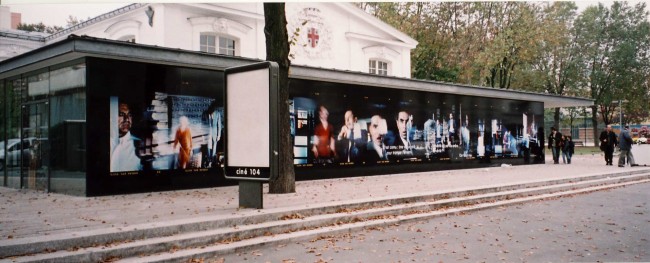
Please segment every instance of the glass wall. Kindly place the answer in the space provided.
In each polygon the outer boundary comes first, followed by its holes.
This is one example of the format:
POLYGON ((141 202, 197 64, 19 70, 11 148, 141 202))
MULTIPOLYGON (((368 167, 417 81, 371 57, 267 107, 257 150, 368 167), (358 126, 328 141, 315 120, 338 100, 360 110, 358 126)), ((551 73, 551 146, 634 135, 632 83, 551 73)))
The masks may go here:
POLYGON ((2 167, 6 173, 6 186, 14 188, 22 188, 20 177, 22 164, 26 156, 26 148, 21 141, 21 106, 23 94, 26 88, 25 81, 19 77, 10 79, 5 84, 6 115, 5 122, 5 135, 4 145, 5 150, 0 157, 4 165, 2 167))
POLYGON ((49 95, 50 125, 49 142, 54 152, 50 155, 50 191, 78 195, 85 195, 86 183, 86 69, 85 62, 54 68, 50 71, 49 95))
POLYGON ((0 91, 2 95, 0 117, 0 167, 1 185, 13 188, 25 188, 80 195, 85 195, 86 159, 86 93, 85 89, 86 77, 86 69, 84 61, 75 61, 0 81, 0 91))
POLYGON ((49 73, 46 68, 38 72, 34 72, 26 76, 27 84, 27 88, 23 103, 21 107, 22 113, 22 122, 21 120, 23 149, 22 182, 23 188, 42 190, 48 190, 49 164, 49 151, 50 149, 48 141, 49 121, 49 112, 47 97, 48 93, 49 73))
MULTIPOLYGON (((6 148, 5 149, 6 143, 5 129, 6 123, 4 120, 7 120, 6 107, 5 84, 5 80, 0 80, 0 151, 0 155, 4 155, 6 148)), ((5 167, 4 158, 0 159, 0 186, 6 186, 7 184, 6 171, 5 167)))

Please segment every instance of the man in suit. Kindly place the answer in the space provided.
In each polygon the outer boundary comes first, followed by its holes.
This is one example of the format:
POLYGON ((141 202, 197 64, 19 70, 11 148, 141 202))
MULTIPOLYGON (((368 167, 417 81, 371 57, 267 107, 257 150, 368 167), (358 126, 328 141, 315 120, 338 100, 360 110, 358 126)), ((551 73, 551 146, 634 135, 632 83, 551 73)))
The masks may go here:
POLYGON ((449 139, 448 141, 448 145, 454 145, 455 143, 456 137, 457 125, 453 116, 453 112, 449 114, 448 127, 448 135, 449 139))
POLYGON ((403 150, 407 149, 410 144, 410 142, 407 136, 407 123, 409 119, 410 116, 408 112, 404 111, 401 111, 397 114, 396 119, 396 123, 398 130, 398 138, 395 139, 392 145, 395 146, 403 146, 403 150))
POLYGON ((339 156, 341 162, 355 162, 360 161, 362 153, 361 148, 366 146, 367 136, 367 130, 362 130, 356 122, 356 118, 351 110, 347 110, 344 115, 344 121, 345 123, 337 137, 337 144, 336 148, 339 152, 338 156, 339 156))
POLYGON ((606 130, 605 130, 601 133, 599 138, 600 140, 600 148, 604 153, 605 155, 606 165, 613 165, 613 155, 614 149, 618 144, 617 135, 612 131, 612 127, 611 125, 607 125, 606 130))
POLYGON ((388 160, 388 158, 384 143, 384 136, 386 132, 386 124, 385 120, 378 115, 375 115, 371 117, 369 126, 368 131, 370 135, 370 140, 366 146, 366 161, 373 163, 380 161, 384 161, 388 160))
POLYGON ((559 156, 561 148, 562 137, 561 133, 557 131, 556 127, 551 127, 551 133, 549 136, 548 147, 552 152, 553 156, 554 164, 559 164, 559 156))

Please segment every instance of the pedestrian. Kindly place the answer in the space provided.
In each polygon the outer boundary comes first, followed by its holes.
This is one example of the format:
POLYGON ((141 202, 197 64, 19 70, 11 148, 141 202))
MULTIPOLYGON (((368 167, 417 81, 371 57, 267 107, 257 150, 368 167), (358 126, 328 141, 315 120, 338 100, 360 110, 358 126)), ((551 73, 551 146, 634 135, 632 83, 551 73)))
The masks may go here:
POLYGON ((618 164, 619 167, 625 167, 626 159, 628 163, 632 166, 639 166, 635 163, 633 155, 631 151, 633 142, 632 138, 629 132, 629 126, 625 125, 624 131, 621 131, 619 145, 621 153, 620 154, 618 164))
POLYGON ((559 164, 560 147, 560 143, 562 139, 562 137, 561 133, 557 131, 556 127, 551 127, 551 133, 549 136, 548 147, 552 152, 553 156, 554 164, 559 164))
POLYGON ((564 161, 564 156, 566 156, 567 162, 567 164, 571 164, 571 160, 572 156, 574 153, 575 144, 574 143, 571 136, 566 136, 565 139, 563 149, 563 155, 564 153, 563 159, 564 161))
POLYGON ((560 149, 563 162, 565 165, 567 162, 567 155, 566 140, 566 136, 562 134, 560 144, 560 149))
POLYGON ((613 165, 613 155, 614 149, 618 144, 617 136, 612 130, 612 125, 607 125, 606 129, 601 133, 599 138, 600 140, 600 148, 604 153, 605 157, 606 165, 613 165))

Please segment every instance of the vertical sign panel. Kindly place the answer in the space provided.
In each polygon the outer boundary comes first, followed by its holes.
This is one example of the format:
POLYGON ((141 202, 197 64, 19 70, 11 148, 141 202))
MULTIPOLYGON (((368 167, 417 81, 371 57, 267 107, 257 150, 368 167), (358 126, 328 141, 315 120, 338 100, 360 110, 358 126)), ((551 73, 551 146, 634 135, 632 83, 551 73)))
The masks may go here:
POLYGON ((232 179, 268 180, 271 174, 271 166, 275 159, 272 153, 276 149, 277 139, 272 137, 272 132, 275 128, 275 115, 274 111, 277 91, 277 67, 272 67, 276 64, 264 62, 246 66, 226 69, 225 74, 226 83, 225 96, 226 103, 225 112, 226 120, 225 124, 226 134, 225 174, 227 178, 232 179))

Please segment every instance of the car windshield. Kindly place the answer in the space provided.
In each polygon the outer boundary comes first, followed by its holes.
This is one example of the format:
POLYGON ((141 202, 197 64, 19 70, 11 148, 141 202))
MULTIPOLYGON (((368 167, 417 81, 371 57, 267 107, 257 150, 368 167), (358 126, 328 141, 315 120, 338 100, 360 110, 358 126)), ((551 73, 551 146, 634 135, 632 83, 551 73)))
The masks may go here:
MULTIPOLYGON (((19 141, 18 139, 9 139, 8 142, 9 147, 10 147, 15 143, 19 141)), ((4 150, 5 148, 5 142, 7 141, 0 141, 0 150, 4 150)))

